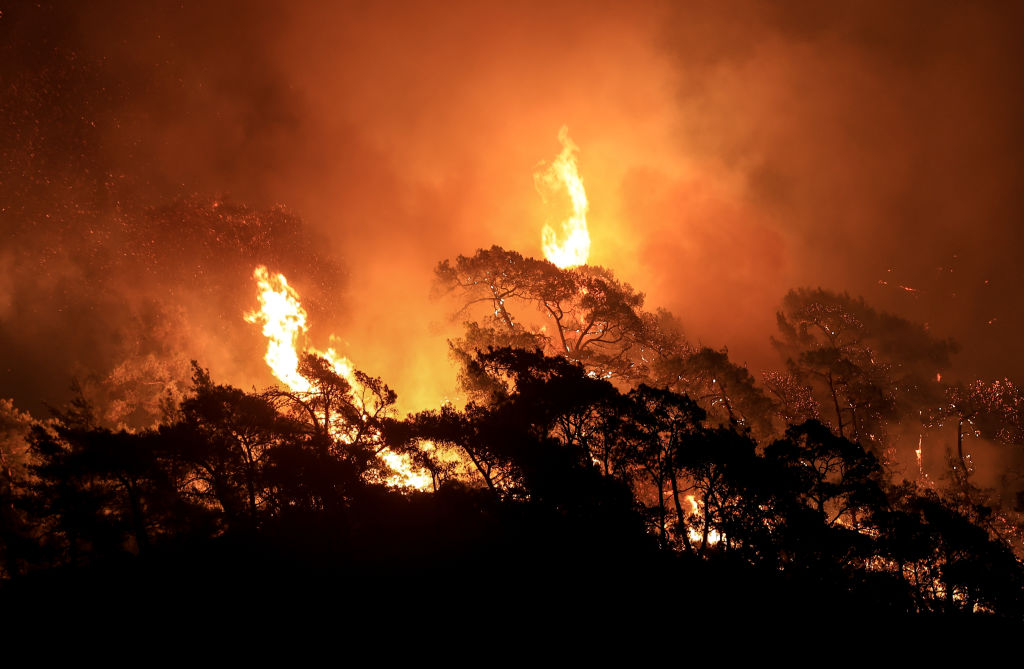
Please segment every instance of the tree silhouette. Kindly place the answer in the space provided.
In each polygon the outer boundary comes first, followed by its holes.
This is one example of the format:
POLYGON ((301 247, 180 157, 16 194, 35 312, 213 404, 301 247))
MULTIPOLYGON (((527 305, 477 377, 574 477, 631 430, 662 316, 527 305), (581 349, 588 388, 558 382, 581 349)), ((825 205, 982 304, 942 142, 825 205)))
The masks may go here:
POLYGON ((484 315, 484 324, 468 324, 469 332, 463 340, 455 343, 457 349, 471 355, 470 347, 482 349, 486 346, 518 345, 527 348, 540 344, 544 351, 583 364, 588 371, 601 378, 637 379, 646 374, 650 358, 678 340, 678 332, 672 332, 670 317, 666 313, 650 314, 642 311, 644 296, 615 278, 609 270, 591 265, 562 270, 547 261, 528 258, 496 246, 486 250, 481 249, 472 257, 459 256, 454 263, 443 261, 436 270, 438 292, 456 296, 460 306, 456 316, 463 317, 473 312, 474 305, 486 304, 490 311, 484 315))
MULTIPOLYGON (((676 542, 688 551, 692 550, 686 520, 690 513, 684 510, 683 494, 689 491, 686 482, 680 483, 679 453, 685 442, 700 430, 706 414, 695 402, 686 396, 642 385, 628 394, 629 408, 624 431, 625 459, 630 467, 632 480, 643 479, 649 486, 649 493, 641 497, 654 500, 653 508, 656 512, 655 525, 663 549, 676 542), (666 496, 670 491, 674 521, 670 527, 666 496)), ((705 535, 702 547, 707 543, 705 535)))
POLYGON ((730 362, 726 350, 718 351, 705 347, 696 351, 677 354, 662 360, 657 364, 655 378, 669 388, 693 398, 707 411, 709 418, 718 424, 753 430, 758 437, 765 437, 773 432, 771 417, 775 411, 774 404, 757 385, 747 369, 730 362))
POLYGON ((140 433, 114 432, 104 428, 82 428, 57 422, 49 429, 39 425, 32 429, 31 446, 37 462, 32 468, 35 479, 31 485, 30 512, 36 516, 42 539, 60 559, 76 562, 94 555, 109 555, 125 551, 143 553, 149 550, 156 535, 173 534, 201 514, 178 495, 177 485, 161 462, 160 434, 150 431, 140 433))
POLYGON ((187 494, 219 508, 229 526, 238 523, 257 525, 267 510, 268 492, 264 474, 271 452, 294 437, 297 425, 281 414, 269 399, 260 395, 248 394, 236 388, 214 384, 207 372, 194 365, 192 393, 181 402, 176 423, 161 430, 177 464, 185 469, 188 480, 187 494))
POLYGON ((777 318, 780 336, 771 340, 786 361, 788 369, 798 382, 814 388, 815 398, 839 436, 872 444, 874 448, 883 448, 887 442, 886 423, 928 406, 938 389, 936 374, 947 367, 955 346, 950 340, 939 340, 929 335, 923 327, 887 313, 876 311, 860 300, 822 290, 801 289, 787 294, 777 318))
POLYGON ((892 565, 914 590, 917 610, 942 613, 986 611, 1003 613, 1019 618, 1024 611, 1024 568, 1005 544, 990 537, 987 532, 955 509, 931 490, 920 491, 908 486, 892 488, 889 508, 880 516, 879 553, 892 561, 892 565))
POLYGON ((30 415, 17 409, 11 400, 0 400, 0 571, 0 578, 14 576, 22 573, 33 552, 32 527, 29 519, 17 503, 26 493, 30 468, 32 464, 28 438, 34 422, 30 415))
POLYGON ((792 471, 791 491, 818 513, 827 526, 833 527, 838 524, 857 530, 862 510, 875 508, 883 499, 881 484, 882 469, 877 459, 859 444, 834 435, 827 427, 815 420, 788 428, 784 439, 776 441, 765 449, 765 457, 792 471))
MULTIPOLYGON (((246 564, 252 568, 209 572, 247 589, 308 572, 316 586, 351 593, 354 573, 369 583, 388 582, 397 573, 439 584, 473 571, 484 582, 543 592, 571 577, 583 592, 608 592, 656 582, 655 598, 726 595, 744 603, 768 600, 836 615, 1024 616, 1024 571, 994 522, 1000 511, 967 496, 889 483, 872 438, 851 439, 883 417, 880 404, 867 400, 861 386, 873 384, 897 406, 913 393, 892 387, 897 362, 882 362, 860 321, 849 310, 818 307, 819 321, 791 327, 791 341, 805 346, 791 372, 767 377, 772 401, 724 351, 688 348, 670 315, 637 311, 625 345, 593 339, 574 360, 548 335, 506 328, 508 346, 458 349, 470 400, 462 409, 449 404, 402 418, 395 416, 396 394, 380 379, 337 368, 324 357, 304 356, 298 369, 308 389, 247 391, 215 383, 207 371, 194 364, 192 386, 155 428, 133 431, 105 428, 81 393, 48 423, 32 422, 8 406, 10 439, 5 441, 0 538, 5 575, 18 584, 62 566, 117 568, 130 563, 161 581, 182 555, 196 561, 184 577, 202 583, 209 564, 246 564), (432 474, 430 493, 391 485, 385 451, 403 453, 432 474), (818 411, 814 395, 838 403, 834 426, 815 420, 793 423, 771 442, 772 417, 803 418, 818 411), (615 350, 620 371, 601 373, 615 350), (867 364, 878 364, 879 377, 861 374, 867 364), (27 450, 19 450, 16 439, 28 429, 27 450)), ((1005 381, 952 391, 931 419, 955 422, 1008 444, 1018 441, 1020 399, 1014 385, 1005 381)), ((610 295, 588 289, 572 298, 576 314, 616 311, 610 295)), ((534 288, 508 285, 497 296, 510 319, 520 318, 510 306, 534 288)), ((464 343, 479 347, 504 326, 501 313, 492 331, 473 325, 464 343)), ((555 269, 559 280, 606 280, 602 272, 569 273, 555 269)))

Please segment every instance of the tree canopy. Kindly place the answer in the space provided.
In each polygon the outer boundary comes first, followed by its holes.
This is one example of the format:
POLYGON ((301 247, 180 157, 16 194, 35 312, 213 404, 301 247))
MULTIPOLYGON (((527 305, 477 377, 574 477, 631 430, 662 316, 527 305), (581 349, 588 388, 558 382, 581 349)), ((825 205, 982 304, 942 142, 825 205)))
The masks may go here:
POLYGON ((384 381, 356 369, 343 375, 325 359, 308 353, 298 363, 309 389, 244 390, 218 383, 195 362, 190 388, 165 397, 158 424, 133 430, 106 424, 84 394, 40 422, 4 403, 0 505, 0 564, 11 589, 41 574, 131 560, 155 566, 182 550, 267 552, 338 585, 375 569, 410 574, 426 581, 456 568, 497 589, 510 569, 546 585, 572 576, 587 587, 682 583, 680 575, 710 573, 745 585, 731 596, 756 598, 757 585, 804 593, 792 602, 794 609, 830 599, 835 609, 904 615, 1024 617, 1024 568, 1016 556, 1012 505, 999 495, 982 496, 972 482, 964 436, 979 434, 1009 447, 1020 443, 1020 394, 1009 380, 937 387, 930 370, 947 363, 952 345, 851 298, 820 291, 791 292, 780 315, 778 345, 788 369, 766 371, 760 382, 723 349, 689 346, 674 315, 643 310, 643 296, 601 268, 562 269, 496 247, 438 265, 438 286, 460 300, 460 318, 470 317, 463 339, 451 342, 468 400, 399 417, 396 393, 384 381), (887 429, 910 418, 908 407, 919 407, 921 436, 955 422, 961 478, 945 489, 926 478, 902 482, 886 462, 887 429), (425 491, 406 486, 399 469, 429 473, 425 491))

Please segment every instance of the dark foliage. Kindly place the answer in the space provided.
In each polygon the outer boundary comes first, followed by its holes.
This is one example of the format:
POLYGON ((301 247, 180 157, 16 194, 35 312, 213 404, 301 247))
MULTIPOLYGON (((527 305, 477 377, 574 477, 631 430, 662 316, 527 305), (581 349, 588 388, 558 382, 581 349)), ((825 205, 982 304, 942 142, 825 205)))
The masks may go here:
POLYGON ((554 603, 601 626, 628 611, 661 611, 666 602, 688 602, 687 626, 744 613, 752 625, 768 619, 834 620, 1024 620, 1024 569, 997 527, 998 511, 980 502, 963 444, 968 424, 1008 445, 1019 443, 1020 396, 1009 381, 948 390, 944 401, 932 370, 946 364, 953 347, 906 321, 873 310, 861 301, 821 291, 797 291, 786 297, 777 345, 787 358, 788 372, 766 372, 763 387, 723 350, 690 347, 672 314, 643 312, 643 296, 600 267, 564 269, 494 247, 437 267, 438 287, 458 297, 463 315, 483 304, 488 315, 451 346, 469 402, 398 418, 395 393, 382 381, 357 370, 344 376, 322 357, 303 355, 298 369, 308 389, 249 392, 216 383, 194 363, 191 389, 183 397, 166 395, 163 423, 138 432, 107 428, 82 393, 48 422, 38 424, 4 404, 0 504, 0 591, 15 608, 36 597, 178 601, 211 598, 264 607, 298 589, 359 608, 416 598, 440 606, 467 597, 484 610, 548 616, 554 603), (888 427, 916 412, 936 426, 955 421, 960 475, 952 494, 909 483, 894 485, 883 463, 888 427), (401 465, 429 473, 428 491, 401 486, 395 470, 401 465))
POLYGON ((345 412, 346 382, 321 370, 321 385, 302 397, 251 393, 217 384, 197 367, 192 391, 159 429, 132 433, 95 427, 89 407, 81 402, 31 432, 32 465, 24 480, 5 489, 4 560, 9 581, 3 590, 13 607, 36 597, 144 597, 151 603, 213 596, 235 602, 286 597, 293 587, 367 606, 383 597, 414 597, 445 605, 469 590, 489 609, 529 611, 540 603, 560 601, 578 616, 625 602, 651 607, 667 598, 684 598, 706 617, 744 610, 749 616, 833 617, 978 616, 1019 621, 1024 614, 1024 572, 1011 550, 936 494, 907 485, 887 488, 876 456, 815 421, 795 426, 763 450, 740 425, 709 426, 705 410, 684 394, 642 385, 625 394, 567 358, 503 347, 474 354, 467 368, 489 391, 484 402, 396 419, 384 412, 394 394, 362 374, 382 410, 368 426, 369 413, 345 412), (383 449, 407 454, 432 473, 432 492, 392 487, 381 481, 383 449))

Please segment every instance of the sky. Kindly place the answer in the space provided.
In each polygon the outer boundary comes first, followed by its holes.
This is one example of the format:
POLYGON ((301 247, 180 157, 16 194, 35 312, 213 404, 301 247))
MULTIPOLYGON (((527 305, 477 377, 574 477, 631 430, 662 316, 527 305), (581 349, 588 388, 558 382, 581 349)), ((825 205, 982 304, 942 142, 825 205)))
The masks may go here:
POLYGON ((1024 361, 1018 348, 1024 317, 1020 257, 1024 232, 1024 52, 1019 35, 1024 9, 1019 3, 493 2, 98 2, 0 3, 0 348, 0 394, 33 411, 67 400, 71 378, 104 377, 127 359, 196 359, 219 379, 249 388, 273 382, 261 361, 263 339, 241 316, 256 305, 252 269, 259 263, 285 273, 310 307, 312 343, 325 348, 329 337, 361 368, 388 381, 409 409, 432 406, 455 386, 445 340, 458 332, 428 289, 437 262, 495 244, 539 257, 540 231, 549 214, 534 187, 533 173, 559 152, 558 128, 568 126, 590 202, 591 263, 603 265, 681 319, 690 340, 721 349, 754 372, 781 365, 768 343, 782 297, 798 285, 846 291, 881 309, 927 323, 931 332, 960 342, 955 373, 963 378, 1021 377, 1024 361))

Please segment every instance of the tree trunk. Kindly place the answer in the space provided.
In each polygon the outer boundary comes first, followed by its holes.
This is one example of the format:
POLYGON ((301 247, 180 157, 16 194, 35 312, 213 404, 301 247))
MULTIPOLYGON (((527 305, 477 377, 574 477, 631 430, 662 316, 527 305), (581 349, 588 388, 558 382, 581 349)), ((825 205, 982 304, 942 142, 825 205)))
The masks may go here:
POLYGON ((834 404, 835 412, 836 410, 839 437, 843 438, 844 434, 843 423, 839 404, 836 391, 834 387, 833 378, 830 370, 827 377, 830 391, 834 404))
POLYGON ((145 524, 142 508, 141 501, 138 496, 136 488, 130 482, 124 481, 127 492, 132 513, 133 527, 139 552, 141 554, 149 550, 149 539, 145 524))
POLYGON ((959 460, 963 469, 963 479, 966 483, 969 473, 969 471, 967 467, 963 451, 963 425, 964 419, 962 418, 958 421, 957 428, 957 451, 959 460))
POLYGON ((659 510, 659 524, 660 546, 664 550, 667 546, 665 522, 666 513, 664 499, 664 478, 660 471, 657 477, 658 500, 659 510))
POLYGON ((693 549, 690 543, 687 526, 684 522, 684 513, 679 498, 679 491, 675 473, 673 470, 670 477, 675 509, 677 514, 677 526, 683 542, 684 548, 687 553, 692 553, 693 549))

